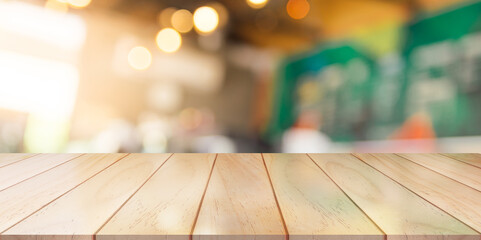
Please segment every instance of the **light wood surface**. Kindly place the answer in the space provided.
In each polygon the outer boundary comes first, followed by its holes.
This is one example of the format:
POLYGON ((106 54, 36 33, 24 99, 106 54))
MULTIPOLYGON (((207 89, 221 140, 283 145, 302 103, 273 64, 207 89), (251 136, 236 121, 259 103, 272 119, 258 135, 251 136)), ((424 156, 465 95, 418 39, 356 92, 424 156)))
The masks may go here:
POLYGON ((101 229, 97 235, 97 240, 114 239, 133 239, 140 235, 145 235, 145 237, 154 236, 158 239, 189 239, 194 223, 196 214, 200 206, 201 198, 205 189, 215 160, 216 154, 176 154, 169 160, 119 212, 101 229))
POLYGON ((477 191, 451 179, 436 173, 398 156, 393 154, 355 154, 362 160, 371 166, 375 168, 427 200, 473 228, 481 232, 481 192, 477 191), (451 190, 456 188, 456 192, 451 190))
POLYGON ((26 159, 10 165, 0 168, 0 191, 31 177, 57 166, 70 160, 80 156, 82 154, 41 154, 26 159))
POLYGON ((348 198, 311 160, 306 154, 264 154, 264 159, 274 187, 289 233, 289 239, 384 239, 384 233, 352 202, 348 198))
POLYGON ((481 154, 477 153, 467 153, 463 154, 461 153, 458 153, 454 154, 442 154, 449 157, 466 163, 477 167, 481 168, 481 154))
POLYGON ((193 239, 217 239, 236 240, 259 239, 263 240, 284 239, 286 234, 278 208, 272 190, 266 170, 262 159, 261 154, 219 154, 201 207, 195 227, 193 239))
POLYGON ((25 181, 12 187, 0 192, 0 228, 0 234, 6 230, 57 198, 89 178, 115 162, 126 154, 90 154, 81 156, 50 171, 39 175, 25 181))
POLYGON ((71 235, 75 235, 77 239, 92 239, 92 237, 100 228, 122 205, 131 196, 149 179, 168 157, 168 154, 157 155, 143 154, 130 154, 77 188, 51 203, 42 209, 5 232, 2 239, 15 239, 20 236, 23 239, 39 239, 31 234, 39 235, 44 239, 71 239, 71 235))
POLYGON ((349 154, 309 154, 313 159, 346 193, 369 217, 375 221, 378 225, 387 235, 387 239, 474 239, 479 239, 479 234, 464 224, 395 182, 353 156, 349 154))
POLYGON ((459 161, 453 159, 439 154, 398 154, 401 156, 435 171, 441 174, 456 180, 471 187, 481 191, 481 178, 480 169, 471 165, 463 163, 459 163, 459 161))
POLYGON ((295 240, 481 240, 481 192, 474 185, 481 174, 481 168, 476 166, 477 155, 425 154, 398 155, 394 154, 48 154, 30 155, 0 154, 0 187, 0 240, 64 240, 68 239, 123 240, 295 240))
POLYGON ((0 157, 0 168, 6 166, 10 165, 14 163, 25 159, 37 155, 35 154, 1 154, 0 157))

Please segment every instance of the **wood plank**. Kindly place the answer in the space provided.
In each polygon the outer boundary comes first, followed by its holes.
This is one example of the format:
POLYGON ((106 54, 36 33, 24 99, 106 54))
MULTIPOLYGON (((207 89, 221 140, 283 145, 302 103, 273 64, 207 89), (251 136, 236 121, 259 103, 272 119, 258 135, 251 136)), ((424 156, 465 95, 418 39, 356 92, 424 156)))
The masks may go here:
POLYGON ((145 239, 151 238, 160 239, 183 239, 188 240, 191 234, 197 212, 200 206, 200 201, 205 189, 215 160, 216 154, 175 154, 135 195, 99 232, 96 236, 97 240, 118 239, 138 239, 141 237, 145 239))
POLYGON ((65 195, 51 203, 42 209, 5 232, 2 236, 2 240, 19 239, 71 239, 74 234, 76 239, 86 239, 91 240, 96 231, 125 203, 166 160, 171 155, 167 154, 131 154, 113 165, 65 195))
POLYGON ((470 239, 475 240, 479 239, 479 234, 464 224, 387 177, 350 154, 309 154, 313 159, 346 193, 387 235, 387 239, 470 239))
POLYGON ((0 192, 0 228, 1 233, 47 204, 51 201, 59 197, 63 194, 115 162, 127 154, 87 154, 79 157, 56 168, 27 180, 12 187, 0 192))
POLYGON ((401 184, 442 209, 471 227, 481 232, 481 192, 475 190, 437 173, 429 170, 412 162, 394 154, 355 154, 362 160, 371 166, 382 172, 401 184))
POLYGON ((19 153, 1 153, 0 156, 0 168, 17 162, 33 156, 37 154, 19 153))
POLYGON ((80 156, 82 154, 40 154, 16 163, 11 165, 6 166, 0 169, 0 191, 31 177, 64 163, 72 159, 80 156))
POLYGON ((453 159, 439 154, 400 154, 399 155, 419 164, 439 173, 446 176, 465 184, 477 190, 481 191, 481 169, 473 166, 453 159))
POLYGON ((289 234, 289 239, 371 239, 376 239, 383 240, 384 234, 318 167, 311 160, 306 154, 264 154, 264 159, 274 187, 276 195, 286 223, 289 234))
POLYGON ((466 163, 481 168, 481 154, 475 153, 456 153, 454 154, 441 154, 449 157, 466 163))
POLYGON ((267 173, 260 154, 219 154, 204 198, 194 230, 193 239, 240 240, 254 239, 258 240, 285 239, 285 230, 283 225, 281 216, 277 207, 267 173))

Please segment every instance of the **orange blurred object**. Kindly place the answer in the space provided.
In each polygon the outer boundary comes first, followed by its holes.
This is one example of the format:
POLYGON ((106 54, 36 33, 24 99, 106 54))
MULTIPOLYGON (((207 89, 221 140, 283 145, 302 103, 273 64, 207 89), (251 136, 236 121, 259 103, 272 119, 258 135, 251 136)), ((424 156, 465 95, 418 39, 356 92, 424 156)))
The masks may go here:
POLYGON ((310 5, 308 1, 306 0, 289 0, 286 7, 288 15, 292 18, 295 19, 301 19, 305 17, 306 17, 309 12, 310 8, 310 5))
POLYGON ((316 130, 320 129, 322 119, 320 114, 317 112, 313 110, 305 110, 305 111, 299 114, 298 118, 292 127, 300 129, 311 129, 316 130))
POLYGON ((432 122, 428 114, 424 113, 419 113, 413 115, 405 121, 399 129, 392 135, 391 139, 428 139, 436 137, 435 132, 432 126, 432 122))

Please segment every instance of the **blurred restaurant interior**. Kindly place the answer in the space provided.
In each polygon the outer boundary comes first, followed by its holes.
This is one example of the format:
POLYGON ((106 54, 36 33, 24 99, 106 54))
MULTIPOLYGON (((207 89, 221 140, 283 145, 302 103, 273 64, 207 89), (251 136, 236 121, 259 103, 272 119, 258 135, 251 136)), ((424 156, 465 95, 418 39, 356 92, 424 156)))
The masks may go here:
POLYGON ((0 152, 481 152, 481 1, 455 0, 144 0, 0 0, 0 152))

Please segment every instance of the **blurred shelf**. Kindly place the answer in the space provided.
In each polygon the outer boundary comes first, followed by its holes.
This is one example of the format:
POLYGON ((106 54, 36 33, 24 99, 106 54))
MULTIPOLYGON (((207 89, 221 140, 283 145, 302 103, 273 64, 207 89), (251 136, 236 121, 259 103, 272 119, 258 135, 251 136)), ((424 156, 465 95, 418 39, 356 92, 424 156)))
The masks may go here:
POLYGON ((465 136, 461 137, 450 137, 426 139, 410 139, 367 141, 347 142, 349 143, 338 142, 334 142, 328 151, 332 153, 339 152, 378 152, 389 153, 396 152, 425 153, 434 152, 457 153, 462 152, 481 153, 481 136, 465 136))

